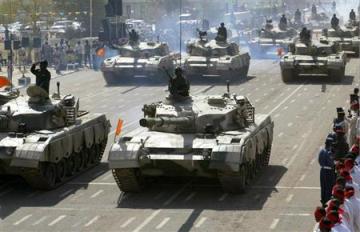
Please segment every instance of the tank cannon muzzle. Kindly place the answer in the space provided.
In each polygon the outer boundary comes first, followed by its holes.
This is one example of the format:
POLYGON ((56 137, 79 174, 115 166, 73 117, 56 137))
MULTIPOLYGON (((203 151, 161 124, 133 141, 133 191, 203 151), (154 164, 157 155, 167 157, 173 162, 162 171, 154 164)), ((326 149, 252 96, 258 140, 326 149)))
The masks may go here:
POLYGON ((151 128, 151 127, 155 126, 159 127, 164 126, 174 125, 175 126, 189 126, 191 125, 193 120, 192 119, 191 117, 157 117, 155 118, 141 118, 139 122, 140 126, 145 127, 151 128))

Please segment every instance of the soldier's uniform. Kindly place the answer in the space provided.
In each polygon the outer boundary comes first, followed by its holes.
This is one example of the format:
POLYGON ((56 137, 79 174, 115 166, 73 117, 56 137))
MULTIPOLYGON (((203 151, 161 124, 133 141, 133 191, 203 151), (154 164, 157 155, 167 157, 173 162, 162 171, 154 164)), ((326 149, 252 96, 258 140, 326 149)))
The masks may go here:
POLYGON ((280 18, 279 28, 282 30, 286 30, 287 26, 287 17, 286 19, 285 15, 282 15, 281 20, 280 18))
POLYGON ((356 19, 356 15, 353 9, 352 9, 350 13, 349 14, 349 19, 353 21, 357 20, 356 19))
POLYGON ((244 97, 240 96, 239 95, 236 99, 237 106, 236 115, 235 121, 236 121, 238 125, 242 128, 244 128, 248 126, 248 120, 247 122, 248 114, 248 113, 246 105, 246 100, 244 97))
POLYGON ((48 94, 49 92, 49 88, 51 76, 51 74, 47 69, 47 61, 44 61, 40 62, 40 69, 36 69, 36 63, 32 65, 30 70, 36 77, 36 85, 40 87, 46 91, 48 94))
POLYGON ((226 42, 227 40, 227 30, 225 26, 224 27, 224 23, 221 23, 221 25, 218 29, 218 31, 216 39, 217 41, 221 41, 226 42))
POLYGON ((339 24, 339 20, 336 16, 336 14, 334 14, 331 20, 331 25, 333 29, 338 28, 339 24))
POLYGON ((297 9, 295 13, 295 22, 299 23, 299 22, 303 21, 301 19, 301 13, 299 9, 297 9))
POLYGON ((176 97, 177 96, 185 97, 189 96, 189 93, 190 85, 187 79, 183 76, 183 72, 181 68, 176 68, 175 71, 175 75, 174 77, 170 79, 168 88, 171 95, 176 97))
POLYGON ((335 184, 336 178, 333 155, 331 151, 331 144, 333 143, 333 139, 328 137, 326 140, 325 144, 325 148, 321 149, 321 150, 318 157, 318 161, 321 168, 320 173, 321 195, 321 202, 324 206, 331 198, 332 194, 332 189, 335 184))

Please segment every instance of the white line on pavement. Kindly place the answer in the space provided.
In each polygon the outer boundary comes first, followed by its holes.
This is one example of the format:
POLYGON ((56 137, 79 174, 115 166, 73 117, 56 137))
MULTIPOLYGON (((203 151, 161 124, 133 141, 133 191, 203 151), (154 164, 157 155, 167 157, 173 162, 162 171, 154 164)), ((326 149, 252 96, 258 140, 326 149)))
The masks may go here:
POLYGON ((166 206, 170 204, 185 190, 191 183, 192 182, 189 182, 186 184, 180 189, 176 192, 166 201, 165 201, 163 205, 166 206))
POLYGON ((60 198, 63 198, 70 194, 70 193, 74 191, 74 189, 70 189, 65 192, 59 195, 60 198))
POLYGON ((285 165, 288 160, 288 158, 284 158, 281 163, 283 165, 285 165))
POLYGON ((48 224, 48 226, 52 226, 56 224, 62 220, 67 216, 65 215, 61 215, 54 220, 48 224))
POLYGON ((109 179, 113 176, 112 173, 109 173, 109 174, 105 176, 105 177, 100 180, 105 181, 109 179))
POLYGON ((299 86, 291 93, 285 98, 267 114, 271 115, 274 112, 280 107, 290 98, 305 85, 303 84, 299 86))
POLYGON ((282 132, 281 131, 278 135, 278 137, 282 137, 284 133, 282 132))
POLYGON ((307 213, 283 213, 285 214, 280 214, 278 215, 285 216, 303 216, 303 217, 307 216, 311 216, 311 214, 307 213))
POLYGON ((287 198, 286 199, 287 204, 288 203, 293 199, 294 195, 295 194, 289 194, 287 198))
POLYGON ((289 162, 287 163, 286 168, 289 168, 295 160, 300 153, 300 150, 301 152, 303 146, 305 145, 306 141, 306 139, 303 139, 301 143, 302 144, 300 144, 298 149, 295 153, 291 158, 289 162))
POLYGON ((134 217, 132 217, 130 218, 121 225, 120 227, 123 228, 127 227, 127 226, 137 218, 134 217))
POLYGON ((161 223, 157 225, 156 228, 157 229, 161 229, 170 219, 171 218, 167 217, 165 218, 164 218, 162 222, 159 222, 161 223))
POLYGON ((199 221, 199 222, 195 224, 195 228, 197 228, 201 227, 203 223, 207 220, 207 217, 202 217, 199 221))
POLYGON ((306 176, 306 174, 304 174, 300 177, 299 181, 304 181, 304 180, 306 176))
POLYGON ((274 219, 269 228, 272 230, 274 230, 279 222, 281 220, 277 218, 275 219, 274 219))
POLYGON ((42 217, 31 225, 35 226, 39 224, 45 220, 46 220, 47 216, 44 216, 42 217))
POLYGON ((98 191, 92 195, 91 196, 90 198, 94 198, 101 194, 101 193, 105 191, 101 189, 101 190, 98 191))
POLYGON ((33 215, 31 214, 29 214, 25 216, 19 220, 12 224, 15 226, 16 226, 20 224, 28 219, 33 215))
POLYGON ((292 127, 293 125, 293 123, 291 121, 289 124, 288 122, 288 127, 292 127))
POLYGON ((132 231, 134 232, 138 232, 143 228, 155 218, 161 211, 161 209, 157 209, 159 210, 156 210, 148 217, 134 230, 132 231))
POLYGON ((88 222, 83 226, 86 227, 87 227, 91 225, 95 222, 100 218, 100 216, 96 216, 93 218, 88 222))
POLYGON ((196 194, 196 192, 193 192, 189 194, 190 195, 186 197, 184 201, 185 202, 186 202, 192 199, 196 194))
POLYGON ((217 200, 219 201, 223 201, 227 198, 228 194, 226 193, 225 193, 217 200))

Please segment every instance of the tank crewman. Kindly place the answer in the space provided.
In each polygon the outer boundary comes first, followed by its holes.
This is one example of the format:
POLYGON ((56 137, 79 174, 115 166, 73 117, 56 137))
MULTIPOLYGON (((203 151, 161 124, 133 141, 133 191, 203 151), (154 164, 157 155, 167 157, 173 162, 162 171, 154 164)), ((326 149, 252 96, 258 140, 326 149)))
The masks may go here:
POLYGON ((265 30, 270 31, 273 29, 272 19, 267 19, 266 22, 265 26, 265 30))
POLYGON ((318 161, 321 168, 320 173, 321 196, 321 202, 323 206, 328 202, 331 198, 332 189, 335 184, 336 178, 333 155, 331 147, 334 141, 332 138, 328 137, 325 142, 325 147, 321 149, 318 157, 318 161))
POLYGON ((315 4, 312 4, 312 8, 311 9, 312 15, 313 17, 317 15, 317 8, 315 4))
POLYGON ((295 17, 295 22, 298 23, 299 23, 303 20, 301 20, 301 16, 302 16, 300 11, 298 8, 295 12, 295 16, 294 19, 295 17))
POLYGON ((129 32, 129 41, 134 44, 138 42, 139 40, 139 36, 137 32, 133 29, 129 32))
POLYGON ((219 28, 218 29, 216 40, 216 41, 220 41, 225 42, 227 41, 227 30, 224 23, 221 23, 219 28))
POLYGON ((284 13, 280 19, 279 28, 282 30, 286 30, 287 28, 287 19, 284 13))
POLYGON ((238 124, 241 128, 244 128, 248 126, 248 122, 247 120, 248 116, 248 112, 246 106, 246 99, 242 96, 237 96, 235 100, 236 100, 237 106, 237 110, 236 119, 235 119, 238 124))
POLYGON ((35 63, 32 65, 30 70, 36 77, 36 85, 40 87, 46 91, 48 94, 49 92, 49 88, 51 76, 51 73, 47 70, 48 62, 45 60, 40 62, 35 63), (36 69, 37 65, 39 65, 39 69, 36 69))
POLYGON ((304 43, 308 46, 311 42, 311 34, 310 30, 309 30, 305 27, 301 30, 300 35, 300 41, 304 43))
POLYGON ((331 20, 331 24, 332 28, 336 29, 337 28, 339 27, 339 20, 336 15, 337 14, 333 14, 333 16, 331 20))
POLYGON ((350 20, 355 21, 356 19, 356 14, 354 10, 355 9, 351 9, 350 13, 349 14, 349 18, 350 20))
POLYGON ((175 70, 175 74, 173 78, 170 79, 168 88, 171 95, 176 97, 177 96, 185 97, 189 96, 190 85, 188 81, 184 76, 183 74, 183 70, 179 67, 178 66, 175 70))

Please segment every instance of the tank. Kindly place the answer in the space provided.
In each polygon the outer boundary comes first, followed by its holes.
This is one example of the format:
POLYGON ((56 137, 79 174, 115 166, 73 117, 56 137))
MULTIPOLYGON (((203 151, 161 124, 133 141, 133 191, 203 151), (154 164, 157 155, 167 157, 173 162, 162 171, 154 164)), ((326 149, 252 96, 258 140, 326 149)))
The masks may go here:
POLYGON ((79 99, 71 95, 67 95, 61 98, 59 93, 49 98, 47 93, 39 87, 35 86, 29 86, 27 90, 28 96, 21 96, 8 102, 0 107, 0 175, 17 175, 23 177, 28 184, 36 189, 48 190, 53 189, 90 168, 100 163, 106 145, 110 125, 104 114, 93 114, 79 109, 79 99))
POLYGON ((187 51, 188 55, 185 59, 184 63, 184 67, 186 74, 189 78, 200 77, 204 75, 217 75, 226 78, 234 78, 238 79, 247 77, 250 64, 250 55, 246 52, 240 52, 239 46, 235 43, 221 42, 214 40, 209 40, 199 39, 187 44, 187 51))
POLYGON ((331 20, 324 11, 315 15, 311 15, 307 22, 309 26, 309 28, 314 29, 320 29, 327 28, 331 26, 330 22, 331 20))
POLYGON ((344 51, 347 55, 352 55, 358 57, 359 55, 360 43, 359 32, 359 28, 357 27, 348 27, 346 28, 338 28, 334 29, 332 28, 323 30, 322 37, 320 38, 320 42, 325 43, 333 43, 338 47, 340 51, 344 51))
POLYGON ((150 77, 156 77, 163 76, 167 78, 164 70, 173 70, 175 65, 176 56, 170 53, 168 45, 166 43, 148 42, 141 42, 137 43, 128 43, 122 46, 118 47, 119 55, 104 60, 101 69, 107 84, 120 83, 125 80, 131 80, 136 75, 144 75, 150 77))
POLYGON ((309 76, 325 76, 329 77, 333 81, 340 82, 344 78, 346 62, 346 56, 344 52, 337 52, 336 46, 331 43, 327 44, 321 43, 307 44, 300 42, 291 45, 291 51, 282 57, 280 63, 282 79, 285 82, 289 82, 295 80, 298 76, 302 75, 309 76))
POLYGON ((149 179, 161 176, 174 177, 201 177, 218 179, 226 192, 240 193, 246 190, 246 185, 250 183, 258 172, 268 166, 271 150, 274 123, 269 115, 263 114, 255 114, 255 108, 245 96, 226 93, 223 95, 205 96, 195 96, 178 99, 168 98, 163 101, 143 106, 144 116, 139 123, 143 130, 130 133, 121 137, 111 147, 108 160, 109 166, 119 187, 122 192, 139 192, 143 190, 149 179))
POLYGON ((287 52, 289 44, 294 43, 295 39, 297 33, 295 29, 289 27, 287 30, 281 30, 278 28, 270 29, 272 30, 266 29, 261 29, 258 33, 258 37, 254 38, 255 39, 250 40, 248 45, 250 50, 251 57, 262 58, 272 58, 277 57, 280 49, 284 52, 287 52))

